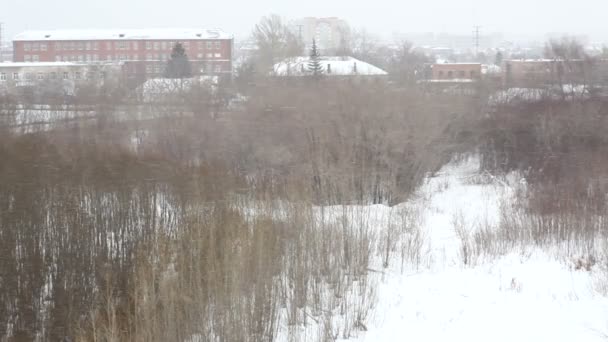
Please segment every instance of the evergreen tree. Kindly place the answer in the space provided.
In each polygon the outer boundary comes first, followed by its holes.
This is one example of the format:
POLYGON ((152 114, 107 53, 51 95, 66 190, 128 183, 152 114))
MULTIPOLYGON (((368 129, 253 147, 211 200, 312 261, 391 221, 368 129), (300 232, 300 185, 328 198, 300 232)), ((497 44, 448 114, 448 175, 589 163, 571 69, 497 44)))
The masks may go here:
POLYGON ((313 39, 313 43, 310 54, 310 58, 308 64, 308 70, 313 76, 318 77, 322 75, 324 70, 322 65, 321 63, 320 54, 317 47, 315 39, 313 39))
POLYGON ((502 65, 503 59, 503 55, 501 51, 499 51, 496 53, 495 60, 495 65, 500 66, 502 65))
POLYGON ((173 48, 170 59, 167 63, 165 71, 165 78, 187 78, 192 77, 192 72, 190 63, 187 56, 184 48, 181 43, 177 43, 173 48))

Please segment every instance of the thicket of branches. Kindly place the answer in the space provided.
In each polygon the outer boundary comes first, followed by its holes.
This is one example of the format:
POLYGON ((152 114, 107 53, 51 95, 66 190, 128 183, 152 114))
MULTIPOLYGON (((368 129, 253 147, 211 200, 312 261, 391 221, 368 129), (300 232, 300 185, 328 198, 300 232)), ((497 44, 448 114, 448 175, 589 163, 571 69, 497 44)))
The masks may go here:
POLYGON ((314 204, 395 203, 405 200, 421 179, 469 142, 459 132, 477 115, 470 100, 449 96, 426 98, 414 88, 396 91, 381 83, 292 83, 267 79, 249 92, 249 100, 236 107, 214 99, 222 92, 196 86, 178 95, 181 100, 150 104, 112 97, 115 91, 82 88, 75 99, 81 106, 23 106, 18 97, 1 98, 0 172, 0 336, 16 340, 100 340, 165 341, 169 340, 270 341, 287 332, 295 337, 304 325, 315 325, 320 340, 334 340, 362 329, 372 304, 373 287, 367 277, 370 260, 381 250, 387 264, 398 233, 383 247, 375 227, 371 227, 362 213, 348 209, 329 216, 319 213, 314 204), (14 123, 31 114, 40 115, 45 124, 14 123), (66 118, 54 122, 52 112, 66 118))

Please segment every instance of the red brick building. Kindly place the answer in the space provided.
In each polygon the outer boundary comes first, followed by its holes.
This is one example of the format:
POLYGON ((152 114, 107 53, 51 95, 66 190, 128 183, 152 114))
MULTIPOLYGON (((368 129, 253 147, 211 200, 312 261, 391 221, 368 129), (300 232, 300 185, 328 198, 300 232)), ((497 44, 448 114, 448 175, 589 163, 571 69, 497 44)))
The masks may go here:
POLYGON ((232 69, 233 37, 221 30, 189 29, 132 29, 130 30, 67 30, 27 31, 16 36, 13 41, 14 62, 48 62, 57 61, 85 63, 89 62, 112 61, 124 62, 128 77, 134 79, 143 79, 162 75, 167 61, 170 57, 172 49, 176 43, 181 43, 184 47, 193 67, 194 74, 231 75, 232 69))
POLYGON ((482 72, 482 65, 479 63, 438 63, 432 65, 432 73, 431 80, 476 80, 480 79, 482 72))

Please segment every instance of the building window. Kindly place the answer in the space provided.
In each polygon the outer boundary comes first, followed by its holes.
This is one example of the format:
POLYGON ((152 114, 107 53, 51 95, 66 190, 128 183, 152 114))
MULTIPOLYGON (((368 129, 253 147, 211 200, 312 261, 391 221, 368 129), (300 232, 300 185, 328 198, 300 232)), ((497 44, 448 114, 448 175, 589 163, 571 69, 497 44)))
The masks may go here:
POLYGON ((61 43, 57 42, 56 42, 54 46, 55 51, 61 51, 61 43))
POLYGON ((33 55, 32 57, 32 61, 35 62, 39 62, 39 55, 33 55))
POLYGON ((31 56, 29 55, 24 55, 24 61, 26 62, 30 62, 31 60, 31 56))
POLYGON ((44 74, 42 73, 38 73, 37 75, 37 79, 39 80, 43 80, 44 78, 44 74))
POLYGON ((166 50, 167 48, 167 42, 165 41, 164 40, 161 44, 162 47, 161 48, 162 50, 166 50))
POLYGON ((190 43, 188 42, 184 42, 183 45, 186 50, 188 50, 190 46, 190 43))
POLYGON ((67 72, 63 72, 63 79, 65 80, 69 79, 69 73, 67 72))
POLYGON ((55 57, 55 61, 59 61, 57 62, 61 61, 61 56, 60 55, 56 55, 55 57))
POLYGON ((148 41, 145 43, 146 50, 151 50, 152 48, 152 43, 148 41))
POLYGON ((204 42, 200 41, 199 43, 198 41, 198 48, 199 50, 203 50, 204 48, 204 42))
POLYGON ((221 58, 221 53, 215 53, 214 56, 216 58, 221 58))
POLYGON ((50 79, 54 79, 53 80, 57 78, 57 73, 55 72, 51 72, 50 75, 50 79))
POLYGON ((138 42, 133 42, 132 44, 133 50, 137 51, 138 49, 138 42))
POLYGON ((89 51, 93 48, 91 48, 91 44, 90 42, 86 42, 85 48, 88 52, 89 51))
POLYGON ((464 77, 465 79, 465 71, 459 71, 459 78, 463 79, 464 77))
POLYGON ((38 51, 39 49, 39 43, 32 43, 32 51, 38 51))
POLYGON ((6 74, 4 73, 0 73, 0 81, 6 81, 6 74))
POLYGON ((81 73, 79 72, 75 72, 75 79, 80 80, 81 78, 81 73))
POLYGON ((146 66, 146 73, 148 74, 152 74, 154 72, 153 65, 149 64, 147 65, 146 66))
POLYGON ((24 51, 30 51, 31 49, 31 43, 24 43, 24 51))
POLYGON ((215 65, 214 67, 214 71, 217 73, 221 72, 222 70, 221 65, 217 64, 219 65, 215 65))
POLYGON ((92 45, 92 49, 96 51, 97 49, 98 51, 98 42, 93 42, 92 45))
POLYGON ((209 41, 207 41, 206 44, 207 49, 212 49, 213 45, 213 42, 209 41))
POLYGON ((82 50, 80 51, 84 50, 85 45, 84 42, 79 42, 78 44, 77 42, 78 50, 82 50))
POLYGON ((476 75, 475 71, 471 71, 470 74, 470 78, 473 79, 477 76, 476 75))
POLYGON ((160 46, 159 42, 154 42, 154 50, 159 50, 160 46))
POLYGON ((82 55, 78 55, 78 60, 79 62, 83 62, 84 60, 84 56, 82 55))
POLYGON ((453 71, 448 71, 448 79, 452 79, 453 77, 453 71))
POLYGON ((40 46, 40 51, 47 51, 47 44, 45 43, 41 43, 40 46))
POLYGON ((15 72, 13 74, 13 80, 19 80, 19 73, 15 72))
POLYGON ((203 54, 199 53, 198 55, 197 53, 197 58, 200 59, 204 58, 203 57, 203 54))
POLYGON ((33 76, 33 74, 31 73, 26 73, 25 76, 26 80, 32 80, 33 76))
POLYGON ((217 41, 216 43, 215 41, 215 47, 216 49, 220 49, 221 47, 221 42, 217 41))
POLYGON ((213 58, 213 53, 207 53, 206 56, 208 58, 213 58))

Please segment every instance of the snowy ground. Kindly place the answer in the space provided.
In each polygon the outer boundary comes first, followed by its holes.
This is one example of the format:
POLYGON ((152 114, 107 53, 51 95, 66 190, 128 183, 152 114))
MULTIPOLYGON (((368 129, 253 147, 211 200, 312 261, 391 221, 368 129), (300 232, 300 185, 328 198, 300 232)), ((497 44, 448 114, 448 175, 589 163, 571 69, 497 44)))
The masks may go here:
POLYGON ((454 225, 456 221, 472 230, 478 225, 494 225, 498 220, 500 200, 509 197, 511 187, 497 180, 481 185, 471 181, 477 176, 478 164, 474 158, 463 162, 453 163, 443 168, 437 176, 429 180, 420 190, 419 197, 413 205, 420 205, 427 253, 419 269, 403 270, 397 261, 378 276, 377 304, 367 323, 367 330, 347 341, 511 341, 608 341, 608 298, 599 293, 596 284, 600 272, 595 269, 590 272, 573 270, 567 263, 540 250, 532 250, 526 253, 513 253, 496 259, 478 260, 475 266, 465 266, 462 260, 459 241, 454 225))

